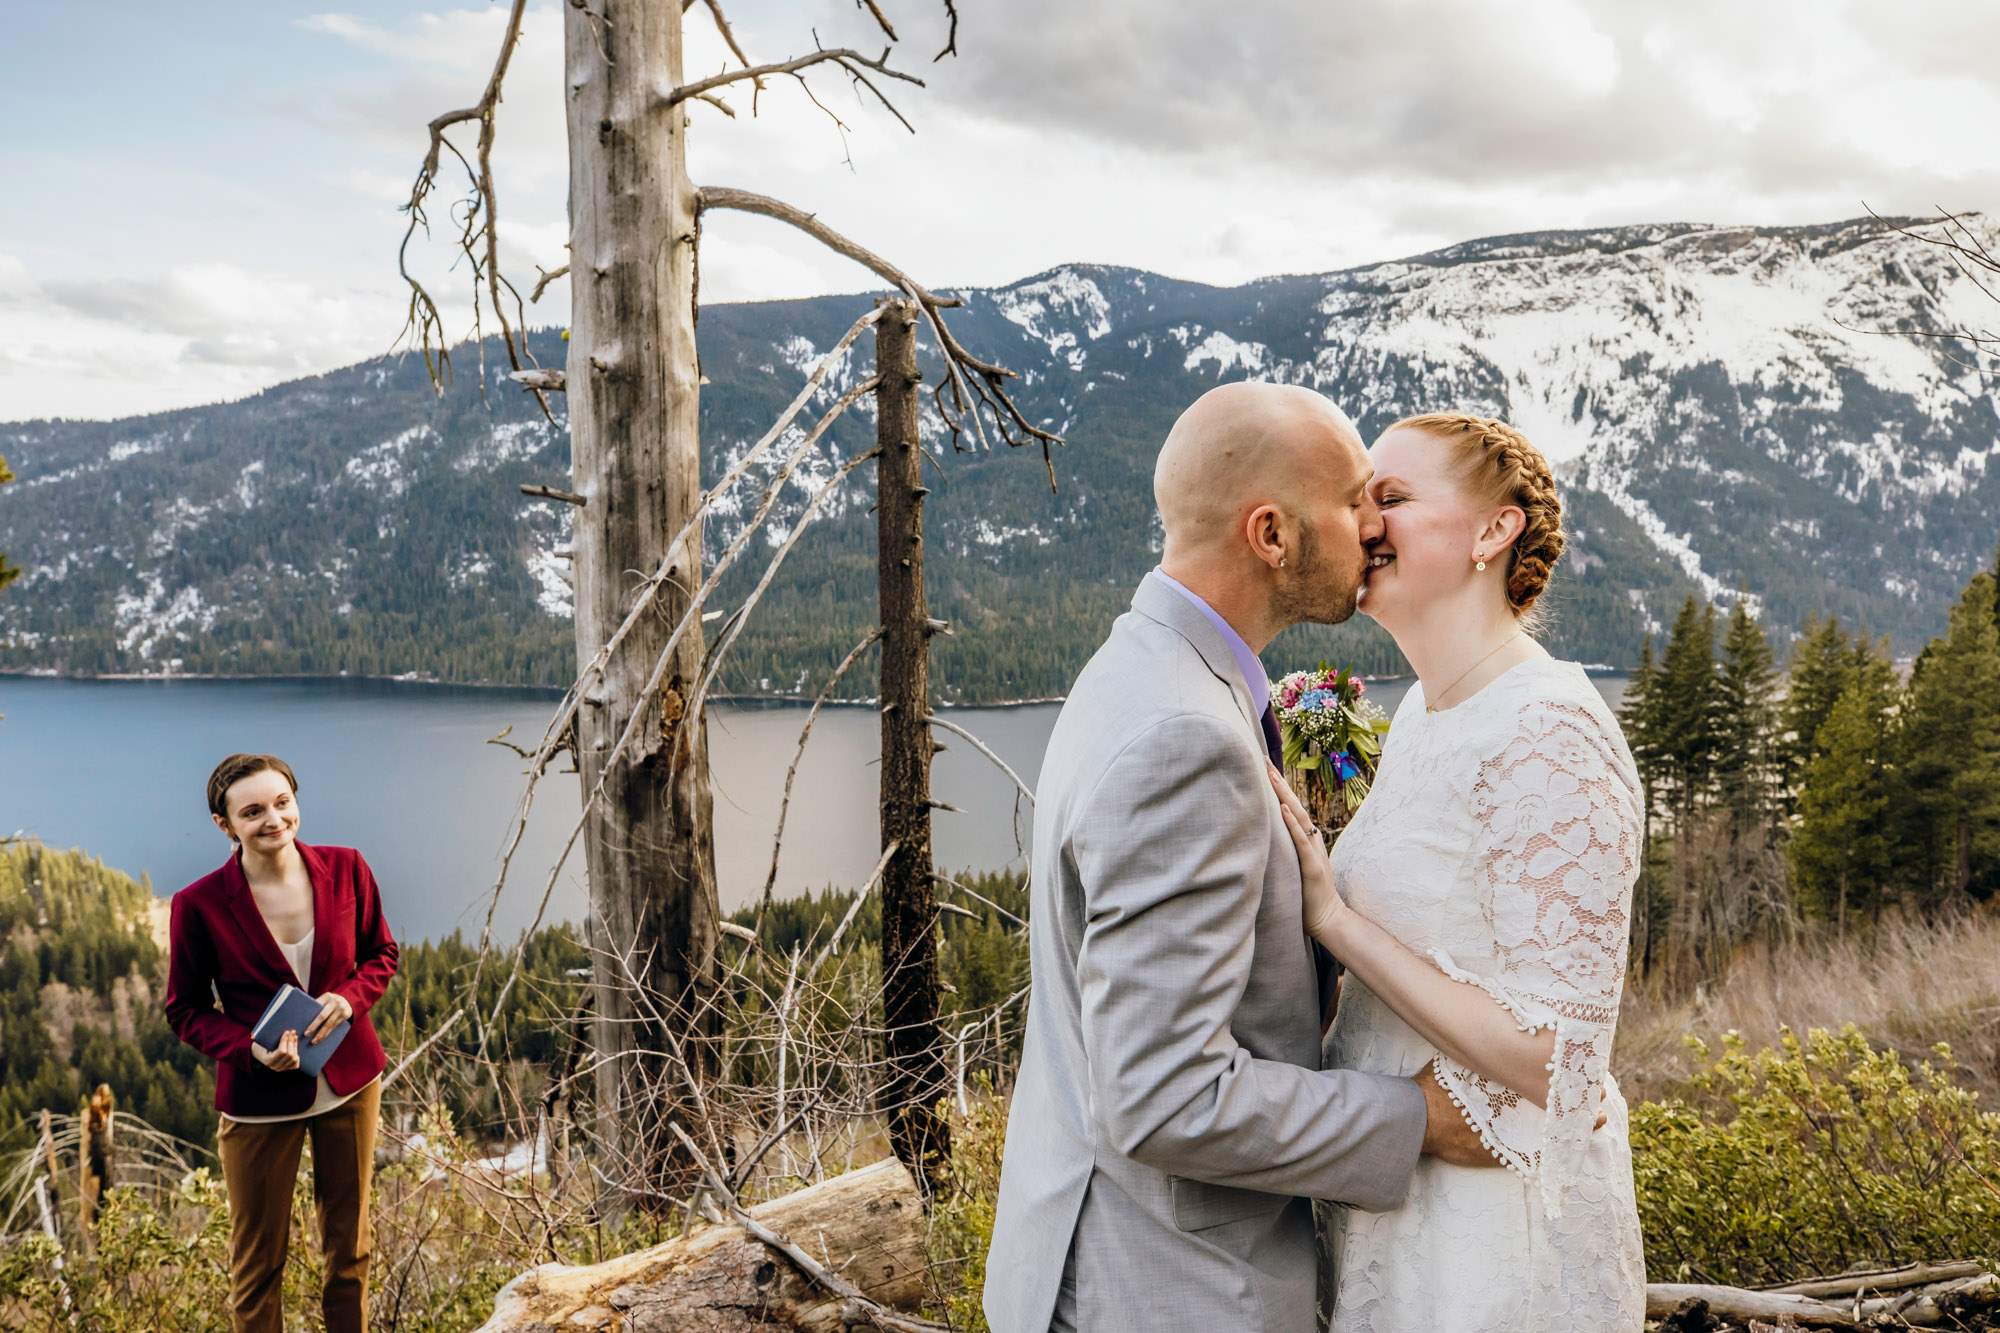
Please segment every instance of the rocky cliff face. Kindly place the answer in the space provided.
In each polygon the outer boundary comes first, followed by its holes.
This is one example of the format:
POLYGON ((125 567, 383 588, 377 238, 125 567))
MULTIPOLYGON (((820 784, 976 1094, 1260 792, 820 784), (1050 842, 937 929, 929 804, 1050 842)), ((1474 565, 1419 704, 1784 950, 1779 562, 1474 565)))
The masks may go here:
MULTIPOLYGON (((1251 376, 1312 385, 1344 404, 1370 433, 1405 413, 1459 406, 1508 416, 1542 446, 1568 481, 1577 540, 1553 633, 1559 647, 1586 660, 1626 663, 1688 591, 1723 601, 1743 593, 1780 629, 1821 608, 1894 635, 1905 652, 1942 627, 1945 605, 1995 546, 2000 480, 1989 467, 2000 425, 1990 359, 1935 333, 1996 323, 1993 302, 1940 251, 1873 220, 1798 228, 1641 227, 1492 238, 1393 263, 1216 289, 1126 269, 1073 265, 1000 289, 966 291, 953 323, 963 342, 1022 373, 1020 401, 1066 436, 1052 496, 1038 458, 956 453, 938 429, 943 481, 931 506, 934 602, 961 630, 940 647, 939 680, 962 699, 1060 693, 1158 549, 1149 493, 1151 454, 1181 406, 1217 381, 1251 376)), ((437 397, 416 358, 383 358, 229 404, 110 423, 36 422, 0 427, 0 445, 22 480, 0 492, 0 543, 28 572, 0 601, 0 666, 81 670, 366 671, 477 680, 555 681, 568 667, 564 513, 518 495, 519 481, 563 482, 568 456, 560 411, 551 425, 468 346, 454 387, 437 397)), ((806 687, 851 645, 872 610, 873 537, 865 470, 819 532, 802 544, 739 649, 734 688, 778 693, 806 687)), ((741 454, 868 299, 840 297, 704 309, 705 431, 711 476, 741 454)), ((840 458, 869 443, 866 411, 836 428, 785 494, 778 531, 840 458)), ((1364 626, 1280 640, 1280 658, 1342 652, 1379 671, 1394 657, 1364 626)), ((726 497, 707 535, 719 549, 753 505, 726 497)), ((867 371, 865 339, 820 392, 825 403, 867 371)), ((534 341, 543 362, 561 363, 562 345, 546 333, 534 341)))

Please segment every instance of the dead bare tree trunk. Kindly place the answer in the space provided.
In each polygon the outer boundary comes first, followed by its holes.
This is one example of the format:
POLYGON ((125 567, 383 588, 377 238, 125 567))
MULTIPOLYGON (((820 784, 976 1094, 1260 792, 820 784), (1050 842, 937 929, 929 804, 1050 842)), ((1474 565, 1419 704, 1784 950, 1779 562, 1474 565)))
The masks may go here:
MULTIPOLYGON (((575 621, 579 661, 589 661, 623 621, 639 581, 669 561, 668 543, 693 519, 700 496, 695 296, 696 196, 685 169, 686 106, 662 104, 659 91, 682 81, 682 6, 637 0, 603 0, 602 5, 565 7, 566 92, 570 172, 572 318, 565 380, 572 442, 573 488, 586 502, 575 510, 575 621)), ((596 949, 595 1016, 599 1126, 606 1146, 642 1179, 665 1189, 670 1173, 661 1121, 674 1113, 657 1056, 670 1042, 641 1023, 633 982, 688 1013, 714 1014, 701 1000, 714 985, 718 919, 704 717, 687 713, 705 654, 699 622, 682 635, 656 693, 645 698, 645 682, 701 580, 701 527, 694 524, 649 617, 634 629, 576 718, 578 768, 586 799, 604 777, 604 794, 588 814, 584 834, 596 949), (640 714, 638 741, 606 777, 607 762, 627 721, 640 714)))
POLYGON ((876 324, 878 435, 878 577, 882 638, 880 819, 882 847, 895 848, 883 872, 882 972, 888 1072, 882 1088, 893 1149, 915 1178, 929 1186, 938 1185, 941 1160, 947 1151, 946 1128, 935 1107, 948 1088, 938 1023, 940 980, 936 941, 937 912, 931 842, 930 768, 935 744, 930 730, 929 641, 933 632, 924 591, 922 453, 916 351, 917 306, 898 299, 876 324))

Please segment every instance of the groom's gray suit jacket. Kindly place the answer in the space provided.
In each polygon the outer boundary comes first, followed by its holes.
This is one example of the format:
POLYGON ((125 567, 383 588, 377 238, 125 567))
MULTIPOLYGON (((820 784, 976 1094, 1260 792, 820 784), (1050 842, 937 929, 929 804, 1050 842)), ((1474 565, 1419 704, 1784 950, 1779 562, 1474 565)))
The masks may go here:
POLYGON ((1031 996, 1022 1066, 1013 1095, 983 1305, 995 1333, 1042 1333, 1049 1328, 1067 1258, 1074 1252, 1079 1330, 1262 1330, 1302 1333, 1314 1328, 1315 1254, 1309 1198, 1333 1199, 1373 1211, 1399 1205, 1418 1156, 1425 1123, 1424 1096, 1411 1080, 1322 1069, 1315 967, 1303 930, 1299 863, 1267 781, 1260 724, 1233 656, 1196 606, 1151 576, 1076 682, 1053 731, 1040 775, 1032 859, 1031 996))

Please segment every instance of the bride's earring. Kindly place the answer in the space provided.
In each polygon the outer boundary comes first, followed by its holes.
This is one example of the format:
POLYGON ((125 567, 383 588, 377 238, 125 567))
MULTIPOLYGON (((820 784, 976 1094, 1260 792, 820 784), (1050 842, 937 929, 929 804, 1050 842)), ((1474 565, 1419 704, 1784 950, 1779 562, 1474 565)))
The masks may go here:
POLYGON ((1475 569, 1483 572, 1486 568, 1486 562, 1483 553, 1475 553, 1475 569))

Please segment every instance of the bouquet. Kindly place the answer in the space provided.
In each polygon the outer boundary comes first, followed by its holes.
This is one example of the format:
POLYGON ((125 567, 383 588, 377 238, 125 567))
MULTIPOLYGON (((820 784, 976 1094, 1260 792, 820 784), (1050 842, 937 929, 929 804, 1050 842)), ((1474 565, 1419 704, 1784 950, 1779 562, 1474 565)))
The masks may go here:
POLYGON ((1336 673, 1323 661, 1316 669, 1291 673, 1276 683, 1272 700, 1281 733, 1286 778, 1327 835, 1329 845, 1367 794, 1378 765, 1384 736, 1391 725, 1381 709, 1365 698, 1365 683, 1345 668, 1336 673))

